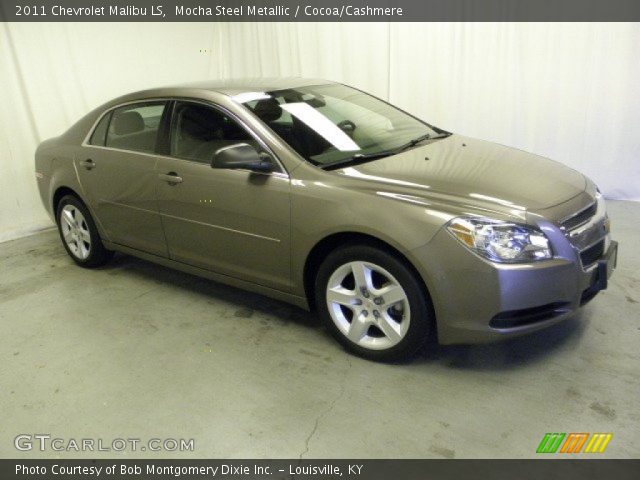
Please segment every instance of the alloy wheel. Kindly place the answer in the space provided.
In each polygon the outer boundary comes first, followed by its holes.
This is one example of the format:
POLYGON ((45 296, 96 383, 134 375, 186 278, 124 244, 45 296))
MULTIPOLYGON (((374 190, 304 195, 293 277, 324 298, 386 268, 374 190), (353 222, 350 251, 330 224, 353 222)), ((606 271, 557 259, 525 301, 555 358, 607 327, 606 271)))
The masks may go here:
POLYGON ((352 342, 364 348, 375 350, 382 350, 390 348, 401 342, 409 329, 410 317, 409 301, 406 292, 393 275, 383 268, 370 262, 354 261, 338 267, 330 277, 326 289, 326 300, 330 316, 342 334, 352 342))
POLYGON ((79 209, 71 204, 67 204, 62 209, 60 215, 60 226, 64 240, 70 251, 74 256, 80 260, 84 260, 90 255, 91 249, 91 238, 88 225, 85 218, 79 209))

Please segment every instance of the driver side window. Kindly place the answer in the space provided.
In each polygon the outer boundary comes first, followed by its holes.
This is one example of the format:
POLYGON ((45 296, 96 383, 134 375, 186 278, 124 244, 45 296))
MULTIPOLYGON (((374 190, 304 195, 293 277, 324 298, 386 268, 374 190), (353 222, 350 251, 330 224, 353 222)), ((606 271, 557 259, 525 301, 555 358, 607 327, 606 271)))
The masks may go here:
POLYGON ((171 133, 171 155, 180 158, 203 163, 210 163, 215 152, 220 148, 239 143, 246 143, 258 148, 258 144, 252 136, 241 126, 237 122, 218 110, 202 104, 183 102, 178 102, 174 110, 171 133))

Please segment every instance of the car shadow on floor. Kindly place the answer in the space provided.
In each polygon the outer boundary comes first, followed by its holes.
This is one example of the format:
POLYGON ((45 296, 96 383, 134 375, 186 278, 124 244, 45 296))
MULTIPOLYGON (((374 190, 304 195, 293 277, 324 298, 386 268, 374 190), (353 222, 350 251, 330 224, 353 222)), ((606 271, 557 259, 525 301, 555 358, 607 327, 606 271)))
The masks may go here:
POLYGON ((251 313, 255 312, 276 317, 284 323, 294 322, 299 325, 318 329, 322 327, 316 315, 284 302, 197 276, 134 257, 117 253, 110 262, 100 269, 113 276, 124 274, 142 277, 148 281, 152 281, 191 293, 201 295, 212 301, 224 302, 236 306, 235 316, 241 318, 249 317, 251 313))
MULTIPOLYGON (((522 368, 547 358, 556 351, 567 348, 578 343, 586 328, 588 317, 582 310, 577 315, 558 324, 537 332, 493 343, 477 345, 438 345, 435 341, 431 341, 424 350, 409 363, 413 365, 440 365, 449 368, 488 371, 522 368)), ((322 330, 322 323, 314 312, 308 312, 290 304, 166 267, 130 256, 117 254, 112 261, 101 269, 111 275, 127 274, 135 276, 204 296, 213 301, 225 302, 237 306, 235 316, 244 317, 244 312, 256 312, 276 318, 284 325, 291 323, 313 329, 322 330)), ((343 355, 351 355, 345 351, 343 355)))

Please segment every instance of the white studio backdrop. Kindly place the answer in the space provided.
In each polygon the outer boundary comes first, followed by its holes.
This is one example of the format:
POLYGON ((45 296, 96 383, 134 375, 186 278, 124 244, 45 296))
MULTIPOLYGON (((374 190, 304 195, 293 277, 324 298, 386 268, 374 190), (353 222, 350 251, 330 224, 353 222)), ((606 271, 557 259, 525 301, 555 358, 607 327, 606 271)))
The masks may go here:
POLYGON ((1 23, 0 34, 0 241, 14 238, 51 225, 37 194, 33 169, 33 155, 38 142, 61 133, 92 108, 116 96, 138 89, 213 78, 293 76, 318 77, 343 82, 373 93, 438 126, 462 134, 502 143, 553 158, 590 175, 608 198, 640 200, 640 24, 630 23, 366 23, 119 23, 1 23))

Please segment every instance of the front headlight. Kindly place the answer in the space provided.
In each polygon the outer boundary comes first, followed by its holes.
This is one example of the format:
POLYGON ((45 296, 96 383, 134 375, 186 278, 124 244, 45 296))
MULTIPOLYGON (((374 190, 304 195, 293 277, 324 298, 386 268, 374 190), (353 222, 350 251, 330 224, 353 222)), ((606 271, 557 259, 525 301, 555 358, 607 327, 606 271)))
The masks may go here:
POLYGON ((485 218, 465 218, 461 217, 451 220, 447 225, 447 229, 464 245, 478 254, 492 261, 507 263, 522 263, 552 258, 552 252, 547 237, 539 230, 529 226, 485 218))

